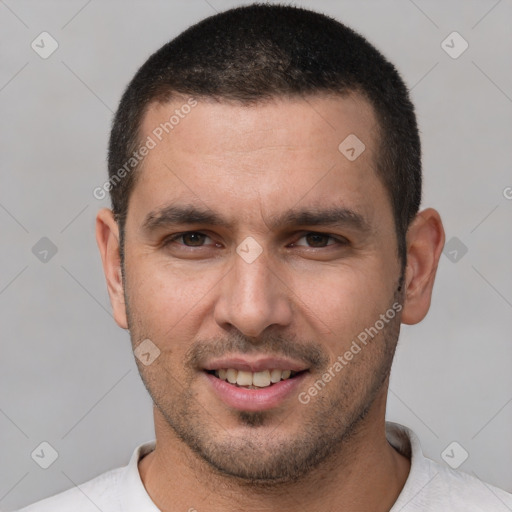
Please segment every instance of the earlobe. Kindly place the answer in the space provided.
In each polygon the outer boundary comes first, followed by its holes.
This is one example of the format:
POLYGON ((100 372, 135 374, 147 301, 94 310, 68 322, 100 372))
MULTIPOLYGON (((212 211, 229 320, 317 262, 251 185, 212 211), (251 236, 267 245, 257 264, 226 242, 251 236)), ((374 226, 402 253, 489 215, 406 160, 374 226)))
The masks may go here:
POLYGON ((444 230, 440 216, 436 210, 430 208, 420 212, 412 222, 407 233, 407 264, 406 269, 404 307, 401 321, 406 324, 415 324, 423 320, 429 309, 435 277, 440 256, 444 245, 445 237, 444 230))
POLYGON ((110 209, 104 208, 98 212, 96 220, 96 239, 100 253, 108 291, 113 311, 115 321, 122 329, 128 329, 124 296, 124 286, 122 277, 119 247, 119 230, 112 211, 110 209))

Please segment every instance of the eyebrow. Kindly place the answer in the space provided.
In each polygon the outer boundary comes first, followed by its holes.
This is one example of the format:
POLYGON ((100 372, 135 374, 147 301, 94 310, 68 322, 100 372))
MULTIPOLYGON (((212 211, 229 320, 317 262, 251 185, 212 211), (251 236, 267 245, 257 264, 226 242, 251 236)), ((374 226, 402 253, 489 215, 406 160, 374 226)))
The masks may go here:
MULTIPOLYGON (((348 208, 332 206, 334 207, 312 207, 297 209, 292 209, 285 212, 268 217, 265 222, 268 227, 273 230, 286 226, 318 226, 351 228, 359 231, 370 232, 370 224, 362 215, 348 208)), ((233 224, 219 214, 209 209, 205 209, 192 205, 177 205, 173 204, 160 208, 149 213, 142 224, 142 229, 148 233, 164 227, 170 227, 176 225, 192 225, 199 224, 222 227, 228 229, 233 228, 233 224)))

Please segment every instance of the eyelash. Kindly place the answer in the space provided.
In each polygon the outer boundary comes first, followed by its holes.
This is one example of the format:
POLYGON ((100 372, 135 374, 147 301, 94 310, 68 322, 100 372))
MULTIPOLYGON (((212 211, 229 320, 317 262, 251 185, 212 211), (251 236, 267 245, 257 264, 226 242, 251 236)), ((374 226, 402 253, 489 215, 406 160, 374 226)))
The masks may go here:
MULTIPOLYGON (((313 232, 304 232, 299 239, 299 240, 310 235, 314 235, 324 237, 335 241, 337 243, 331 244, 328 243, 326 246, 321 247, 299 246, 300 247, 305 247, 311 249, 321 249, 335 245, 340 245, 344 246, 349 244, 348 240, 343 237, 335 237, 331 235, 325 233, 317 232, 313 232)), ((208 235, 199 231, 190 231, 186 232, 180 233, 170 236, 162 243, 164 247, 169 245, 173 243, 187 235, 195 234, 204 236, 210 238, 208 235)), ((190 246, 183 244, 179 244, 181 246, 189 249, 200 248, 206 247, 204 245, 194 246, 190 246)), ((297 246, 295 242, 291 245, 297 246)))

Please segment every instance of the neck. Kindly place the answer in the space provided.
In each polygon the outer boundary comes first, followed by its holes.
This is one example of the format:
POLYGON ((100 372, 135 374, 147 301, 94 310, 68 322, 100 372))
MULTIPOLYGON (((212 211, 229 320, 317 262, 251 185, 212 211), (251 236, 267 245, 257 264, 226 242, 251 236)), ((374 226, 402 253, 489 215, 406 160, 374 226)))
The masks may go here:
POLYGON ((175 510, 200 510, 232 512, 242 509, 246 511, 291 512, 300 508, 305 510, 320 509, 326 512, 338 510, 343 507, 344 512, 367 510, 386 512, 390 510, 404 486, 410 467, 410 461, 397 452, 388 442, 385 436, 385 395, 377 398, 366 416, 358 425, 352 436, 325 462, 299 481, 273 485, 256 485, 223 475, 194 453, 177 437, 156 409, 155 411, 156 449, 139 462, 139 471, 146 490, 159 509, 164 512, 175 510))

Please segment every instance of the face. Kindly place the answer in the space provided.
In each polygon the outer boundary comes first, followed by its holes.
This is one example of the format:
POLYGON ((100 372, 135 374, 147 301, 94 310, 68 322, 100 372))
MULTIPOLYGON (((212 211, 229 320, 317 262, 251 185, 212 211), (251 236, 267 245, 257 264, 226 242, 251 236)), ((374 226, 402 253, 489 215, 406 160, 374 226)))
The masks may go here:
POLYGON ((150 136, 158 143, 147 155, 130 200, 125 230, 124 297, 127 304, 118 303, 116 317, 120 325, 129 327, 134 347, 142 343, 157 358, 147 365, 137 361, 144 382, 156 405, 156 420, 219 472, 251 480, 288 480, 306 473, 339 448, 377 403, 385 401, 385 387, 399 331, 402 295, 396 235, 389 198, 375 171, 378 137, 376 120, 370 105, 355 95, 334 98, 312 97, 307 100, 282 99, 250 107, 201 101, 159 141, 153 131, 187 100, 152 106, 144 118, 141 140, 150 136), (354 161, 350 146, 342 153, 337 147, 352 133, 365 145, 365 149, 354 161))

